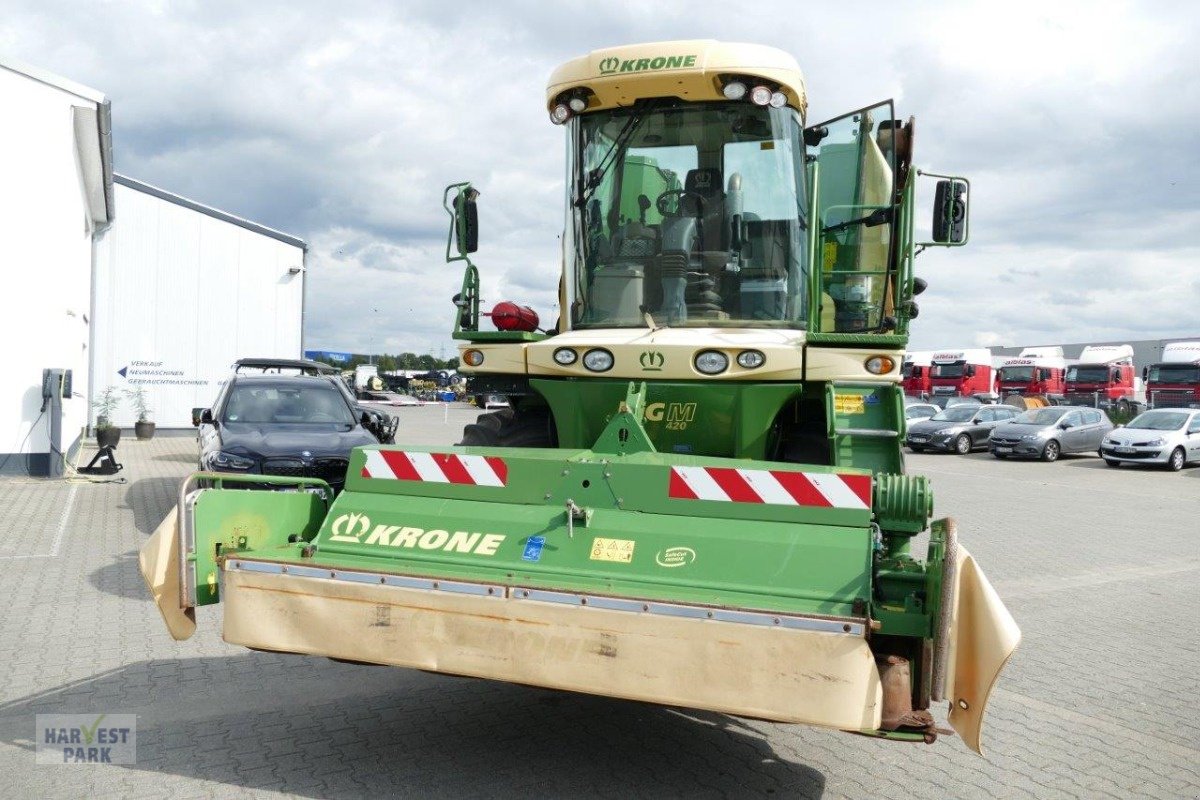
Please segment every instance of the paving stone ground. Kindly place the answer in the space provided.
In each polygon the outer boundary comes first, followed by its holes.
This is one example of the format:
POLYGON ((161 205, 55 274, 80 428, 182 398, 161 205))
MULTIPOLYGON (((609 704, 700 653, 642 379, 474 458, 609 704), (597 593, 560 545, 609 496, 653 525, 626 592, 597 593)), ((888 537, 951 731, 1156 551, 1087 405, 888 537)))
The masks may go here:
MULTIPOLYGON (((931 746, 889 744, 853 735, 476 680, 248 651, 221 642, 218 609, 202 609, 195 638, 176 644, 167 635, 136 570, 136 552, 174 501, 175 487, 196 461, 193 439, 160 437, 151 442, 122 441, 125 483, 99 484, 0 479, 0 798, 97 797, 147 798, 270 797, 667 797, 1196 798, 1200 787, 1200 468, 1178 473, 1106 468, 1096 457, 1069 457, 1056 464, 999 462, 987 456, 909 456, 909 469, 932 477, 939 514, 957 516, 963 542, 980 561, 1023 628, 1024 639, 992 699, 985 732, 986 758, 979 758, 950 736, 931 746), (33 762, 35 713, 137 713, 138 763, 127 766, 46 766, 33 762)), ((451 443, 474 412, 433 407, 400 410, 402 439, 413 443, 451 443)))

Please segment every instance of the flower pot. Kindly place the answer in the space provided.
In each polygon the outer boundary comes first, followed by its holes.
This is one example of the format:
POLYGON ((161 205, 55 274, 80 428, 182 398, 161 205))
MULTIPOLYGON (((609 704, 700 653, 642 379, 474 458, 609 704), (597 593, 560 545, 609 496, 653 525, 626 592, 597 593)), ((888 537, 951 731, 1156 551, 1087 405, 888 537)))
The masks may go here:
POLYGON ((155 430, 155 423, 151 421, 137 421, 134 427, 137 440, 149 440, 153 438, 155 430))
POLYGON ((96 428, 96 438, 98 447, 116 447, 119 442, 121 434, 121 429, 116 427, 96 428))

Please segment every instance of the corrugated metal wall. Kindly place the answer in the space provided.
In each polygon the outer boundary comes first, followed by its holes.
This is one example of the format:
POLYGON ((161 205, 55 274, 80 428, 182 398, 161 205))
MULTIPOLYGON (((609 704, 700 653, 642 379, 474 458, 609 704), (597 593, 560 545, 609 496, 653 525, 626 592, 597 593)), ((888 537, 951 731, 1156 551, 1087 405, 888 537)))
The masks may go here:
MULTIPOLYGON (((144 386, 155 423, 161 428, 191 428, 191 408, 210 406, 237 357, 300 357, 304 273, 289 275, 289 269, 303 266, 304 249, 124 185, 116 185, 116 204, 121 210, 119 218, 98 244, 95 282, 94 395, 110 384, 122 390, 144 386)), ((127 427, 135 421, 133 406, 126 399, 113 422, 127 427)))

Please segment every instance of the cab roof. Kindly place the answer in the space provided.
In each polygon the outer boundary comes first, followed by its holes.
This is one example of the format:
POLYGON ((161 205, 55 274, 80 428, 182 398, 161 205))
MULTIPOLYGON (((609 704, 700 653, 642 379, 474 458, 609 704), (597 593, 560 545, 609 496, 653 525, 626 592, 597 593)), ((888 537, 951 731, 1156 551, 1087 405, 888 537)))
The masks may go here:
POLYGON ((658 97, 677 97, 689 101, 724 100, 722 76, 740 76, 759 79, 784 93, 788 99, 788 104, 803 114, 807 105, 804 80, 796 60, 784 51, 763 45, 702 40, 685 40, 628 45, 597 50, 562 64, 553 71, 547 83, 546 103, 549 110, 564 92, 581 89, 590 91, 586 112, 631 105, 639 99, 658 97))

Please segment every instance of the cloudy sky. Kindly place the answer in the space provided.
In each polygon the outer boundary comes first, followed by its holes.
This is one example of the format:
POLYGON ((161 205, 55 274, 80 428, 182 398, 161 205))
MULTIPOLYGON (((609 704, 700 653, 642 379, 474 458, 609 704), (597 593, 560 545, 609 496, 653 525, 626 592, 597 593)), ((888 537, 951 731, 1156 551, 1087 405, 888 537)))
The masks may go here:
POLYGON ((442 263, 447 220, 440 203, 444 184, 470 178, 482 192, 480 264, 487 302, 508 298, 531 305, 552 323, 564 192, 562 131, 546 121, 542 93, 546 76, 560 62, 604 46, 665 39, 714 38, 771 44, 794 53, 807 77, 811 123, 893 96, 901 117, 917 117, 916 162, 925 169, 969 175, 973 181, 972 243, 962 250, 926 252, 916 265, 929 284, 911 342, 914 349, 961 345, 1004 345, 1200 335, 1200 86, 1197 75, 1200 5, 1188 2, 715 3, 669 0, 649 2, 424 2, 157 0, 4 0, 0 23, 0 51, 107 93, 112 100, 116 168, 124 174, 305 238, 311 243, 307 346, 332 350, 453 353, 451 298, 461 280, 461 269, 442 263))

